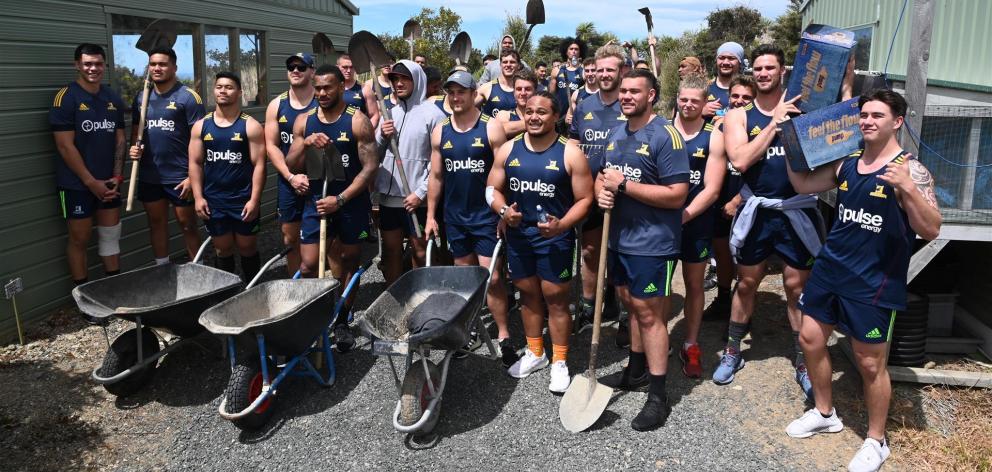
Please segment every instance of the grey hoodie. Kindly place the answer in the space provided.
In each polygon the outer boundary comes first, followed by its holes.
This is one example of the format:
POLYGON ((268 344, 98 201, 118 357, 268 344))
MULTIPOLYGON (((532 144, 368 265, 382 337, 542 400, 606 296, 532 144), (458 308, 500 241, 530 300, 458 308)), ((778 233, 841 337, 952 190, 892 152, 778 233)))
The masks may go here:
MULTIPOLYGON (((421 67, 413 61, 401 60, 413 75, 414 89, 412 95, 406 100, 397 100, 397 104, 391 110, 392 116, 398 135, 398 148, 410 190, 423 200, 426 205, 426 199, 431 150, 430 137, 435 126, 445 118, 445 114, 431 102, 424 102, 426 90, 426 77, 421 67)), ((393 154, 388 148, 388 141, 382 136, 381 125, 376 131, 376 139, 379 146, 380 167, 375 180, 375 191, 381 194, 380 204, 390 207, 403 207, 403 200, 407 196, 404 192, 393 154)))
MULTIPOLYGON (((502 75, 501 62, 499 58, 490 62, 484 69, 479 81, 480 85, 490 82, 497 79, 502 75)), ((502 39, 509 37, 514 44, 513 48, 516 49, 515 41, 513 37, 509 35, 505 35, 500 39, 500 44, 502 43, 502 39)), ((520 68, 521 70, 530 69, 528 65, 521 60, 520 68)))

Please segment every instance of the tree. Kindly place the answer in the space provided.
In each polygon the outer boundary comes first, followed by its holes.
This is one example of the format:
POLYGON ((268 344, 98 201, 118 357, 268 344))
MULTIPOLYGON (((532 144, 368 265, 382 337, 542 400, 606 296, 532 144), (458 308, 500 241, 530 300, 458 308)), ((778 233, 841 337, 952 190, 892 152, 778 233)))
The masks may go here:
POLYGON ((504 21, 504 24, 500 38, 498 38, 496 43, 490 45, 487 49, 487 54, 499 55, 500 42, 505 35, 509 35, 514 39, 515 47, 523 60, 529 64, 533 62, 532 47, 533 40, 529 38, 523 43, 528 27, 523 17, 515 14, 508 14, 504 21))
MULTIPOLYGON (((427 59, 428 65, 436 67, 444 74, 454 66, 454 62, 448 55, 451 43, 461 28, 461 17, 451 9, 441 6, 437 11, 424 7, 419 14, 413 17, 421 26, 423 35, 414 42, 414 54, 423 54, 427 59)), ((400 36, 381 32, 378 36, 386 48, 397 60, 404 59, 409 59, 409 44, 406 39, 400 36)), ((481 54, 478 49, 473 49, 468 66, 472 70, 481 66, 481 54)))
POLYGON ((724 42, 733 41, 742 45, 747 52, 757 45, 756 40, 764 31, 768 23, 758 10, 742 6, 731 7, 733 8, 716 9, 707 16, 707 28, 702 30, 696 35, 694 48, 695 54, 707 69, 712 70, 715 66, 716 50, 724 42))
POLYGON ((674 38, 666 36, 659 38, 656 49, 659 55, 659 78, 661 89, 660 98, 658 102, 666 116, 674 107, 677 96, 680 79, 678 75, 678 65, 685 56, 693 55, 693 50, 698 50, 697 43, 699 33, 688 31, 678 38, 674 38))
POLYGON ((795 57, 801 34, 802 24, 802 15, 800 9, 803 0, 790 0, 790 3, 785 13, 777 18, 771 26, 770 31, 774 44, 783 49, 787 61, 795 57))
POLYGON ((565 39, 564 37, 549 35, 545 35, 539 39, 537 49, 534 54, 535 58, 535 63, 542 60, 550 66, 554 60, 561 60, 559 49, 560 43, 565 39))

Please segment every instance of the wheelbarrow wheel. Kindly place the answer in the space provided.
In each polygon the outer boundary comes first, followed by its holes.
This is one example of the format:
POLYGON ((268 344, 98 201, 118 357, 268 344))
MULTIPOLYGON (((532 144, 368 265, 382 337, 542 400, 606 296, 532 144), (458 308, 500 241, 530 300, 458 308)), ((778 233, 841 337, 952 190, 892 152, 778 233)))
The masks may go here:
MULTIPOLYGON (((404 426, 410 426, 419 421, 431 400, 431 392, 421 361, 419 360, 411 365, 404 378, 401 389, 401 405, 399 419, 399 423, 404 426)), ((436 392, 439 388, 441 383, 440 370, 433 362, 426 360, 430 377, 436 392)), ((420 432, 426 433, 431 431, 437 423, 440 415, 440 408, 441 402, 437 402, 429 421, 422 426, 420 432)))
MULTIPOLYGON (((257 354, 240 357, 232 372, 226 394, 226 410, 231 413, 240 412, 249 406, 262 394, 263 378, 257 354)), ((245 430, 256 430, 268 422, 274 410, 275 396, 271 396, 259 405, 254 411, 243 417, 232 421, 239 428, 245 430)), ((269 378, 270 382, 274 379, 278 372, 275 364, 267 358, 269 378)))
MULTIPOLYGON (((137 345, 138 331, 136 328, 123 333, 115 339, 105 355, 99 374, 103 377, 112 377, 134 366, 138 361, 137 345)), ((154 374, 157 363, 156 361, 134 372, 130 375, 116 382, 103 385, 107 392, 118 397, 125 397, 137 392, 150 381, 154 374)), ((142 328, 141 338, 143 356, 147 358, 159 352, 160 348, 158 338, 150 328, 142 328)))

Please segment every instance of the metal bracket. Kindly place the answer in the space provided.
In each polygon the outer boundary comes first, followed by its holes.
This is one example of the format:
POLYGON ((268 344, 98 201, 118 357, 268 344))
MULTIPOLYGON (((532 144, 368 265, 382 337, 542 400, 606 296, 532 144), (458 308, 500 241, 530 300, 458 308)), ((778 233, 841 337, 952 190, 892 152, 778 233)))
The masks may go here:
POLYGON ((949 242, 949 239, 936 239, 931 241, 914 253, 911 258, 908 270, 907 283, 911 282, 923 270, 949 242))

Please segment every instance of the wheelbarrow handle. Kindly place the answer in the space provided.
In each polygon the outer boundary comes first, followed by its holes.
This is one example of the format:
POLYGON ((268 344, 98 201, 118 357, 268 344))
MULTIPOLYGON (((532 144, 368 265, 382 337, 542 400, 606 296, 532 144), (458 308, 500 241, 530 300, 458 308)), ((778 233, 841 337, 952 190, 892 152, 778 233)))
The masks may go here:
POLYGON ((293 247, 287 247, 282 249, 279 253, 271 258, 261 267, 257 273, 245 288, 246 291, 254 287, 264 274, 270 267, 272 265, 292 251, 293 247))
POLYGON ((212 241, 212 237, 208 236, 203 242, 200 246, 192 262, 195 263, 200 263, 208 245, 212 241))

